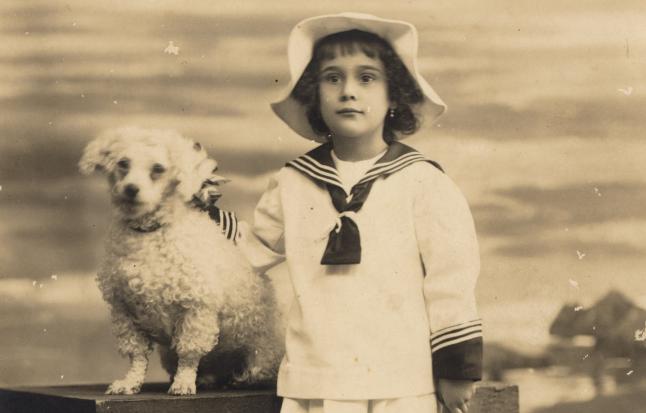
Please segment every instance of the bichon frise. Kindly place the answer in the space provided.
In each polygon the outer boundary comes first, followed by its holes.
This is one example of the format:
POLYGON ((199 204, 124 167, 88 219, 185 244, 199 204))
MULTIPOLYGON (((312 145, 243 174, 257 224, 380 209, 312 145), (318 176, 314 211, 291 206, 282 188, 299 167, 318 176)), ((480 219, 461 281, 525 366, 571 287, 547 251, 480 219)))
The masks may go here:
POLYGON ((197 383, 220 383, 228 381, 251 383, 274 380, 283 351, 273 288, 268 278, 253 273, 243 255, 206 211, 198 196, 205 186, 217 184, 224 179, 213 175, 217 165, 200 145, 171 131, 151 130, 130 127, 107 131, 88 144, 79 163, 80 172, 87 174, 97 171, 107 174, 114 213, 106 246, 106 255, 96 277, 104 299, 109 303, 120 353, 130 358, 130 369, 123 379, 114 381, 107 390, 107 394, 133 394, 140 391, 154 343, 158 344, 163 364, 173 379, 168 393, 179 395, 195 394, 197 383))

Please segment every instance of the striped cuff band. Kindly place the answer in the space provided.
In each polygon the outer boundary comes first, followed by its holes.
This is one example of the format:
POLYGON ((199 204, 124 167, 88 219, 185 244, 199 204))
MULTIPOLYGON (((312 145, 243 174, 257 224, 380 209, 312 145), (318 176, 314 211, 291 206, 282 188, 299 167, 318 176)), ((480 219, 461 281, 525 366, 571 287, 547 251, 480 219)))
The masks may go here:
POLYGON ((445 328, 436 332, 431 335, 431 345, 433 364, 433 371, 435 378, 462 380, 480 380, 482 376, 482 359, 483 353, 482 326, 481 319, 468 322, 445 328))
POLYGON ((442 329, 436 332, 431 334, 431 348, 433 352, 449 346, 453 345, 476 338, 482 337, 482 321, 478 319, 442 329))

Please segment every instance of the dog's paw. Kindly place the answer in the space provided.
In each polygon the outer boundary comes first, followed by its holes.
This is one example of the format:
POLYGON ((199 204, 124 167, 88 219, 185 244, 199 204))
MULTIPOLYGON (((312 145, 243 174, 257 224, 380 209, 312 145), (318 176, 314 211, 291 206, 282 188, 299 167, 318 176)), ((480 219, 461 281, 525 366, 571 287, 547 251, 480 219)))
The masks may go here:
POLYGON ((234 373, 229 384, 234 389, 268 388, 276 386, 276 374, 270 370, 263 370, 257 367, 253 367, 242 372, 234 373))
POLYGON ((271 369, 265 369, 258 367, 251 367, 251 373, 250 382, 254 383, 258 383, 271 381, 276 379, 276 372, 271 369))
POLYGON ((264 370, 259 367, 255 366, 255 367, 245 369, 241 372, 237 372, 233 374, 233 381, 232 381, 234 385, 245 384, 252 384, 266 381, 272 378, 272 374, 269 372, 264 370))
POLYGON ((142 383, 133 383, 129 381, 125 380, 115 380, 108 388, 105 393, 109 395, 130 395, 139 393, 142 383))
POLYGON ((203 374, 205 375, 200 375, 197 377, 196 384, 198 388, 202 388, 209 389, 214 388, 217 386, 218 380, 217 376, 214 374, 203 374))
POLYGON ((184 381, 176 379, 172 384, 168 391, 168 394, 175 395, 192 395, 196 394, 196 385, 195 381, 184 381))
POLYGON ((244 371, 234 373, 232 379, 232 384, 235 385, 243 384, 248 382, 251 376, 251 372, 247 369, 242 370, 244 371))

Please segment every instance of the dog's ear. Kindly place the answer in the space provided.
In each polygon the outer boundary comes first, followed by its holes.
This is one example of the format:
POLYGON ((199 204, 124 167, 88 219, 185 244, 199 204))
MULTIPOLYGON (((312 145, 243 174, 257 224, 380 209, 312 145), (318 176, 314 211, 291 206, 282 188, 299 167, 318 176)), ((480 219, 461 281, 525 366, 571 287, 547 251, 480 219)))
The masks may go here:
POLYGON ((175 178, 178 183, 176 190, 185 201, 190 201, 200 190, 204 182, 210 178, 217 167, 217 162, 208 157, 205 149, 200 144, 184 138, 175 141, 170 154, 173 160, 175 171, 175 178))
POLYGON ((95 172, 110 172, 114 167, 115 163, 114 146, 117 141, 119 136, 117 131, 111 130, 102 133, 96 138, 88 143, 85 148, 78 164, 80 172, 84 175, 89 175, 95 172))

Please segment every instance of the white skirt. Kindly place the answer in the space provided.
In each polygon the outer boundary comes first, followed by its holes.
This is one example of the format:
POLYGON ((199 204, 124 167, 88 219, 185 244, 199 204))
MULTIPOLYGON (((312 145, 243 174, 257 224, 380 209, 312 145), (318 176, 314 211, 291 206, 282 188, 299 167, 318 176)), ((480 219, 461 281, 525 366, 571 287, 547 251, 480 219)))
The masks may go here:
POLYGON ((340 400, 300 399, 284 398, 281 410, 281 413, 439 413, 435 393, 425 395, 390 399, 364 400, 340 400))

